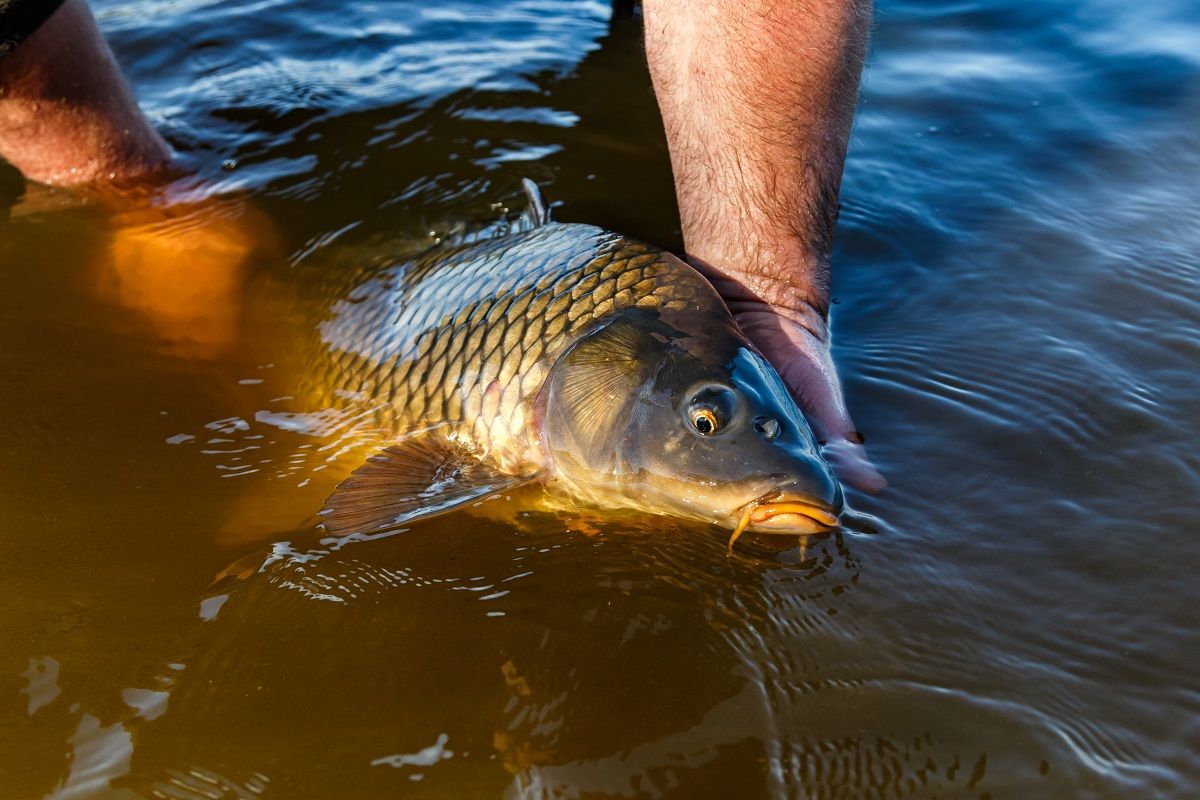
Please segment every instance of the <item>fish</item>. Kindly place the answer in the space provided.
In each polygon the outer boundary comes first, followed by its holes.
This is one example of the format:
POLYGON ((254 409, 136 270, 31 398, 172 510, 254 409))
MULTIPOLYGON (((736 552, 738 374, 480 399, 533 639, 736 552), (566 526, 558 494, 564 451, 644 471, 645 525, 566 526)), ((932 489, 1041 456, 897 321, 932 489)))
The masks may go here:
POLYGON ((632 511, 716 525, 730 531, 729 548, 745 532, 800 535, 836 529, 844 504, 842 489, 823 457, 813 432, 779 375, 743 333, 711 283, 679 257, 650 244, 588 224, 552 222, 537 187, 527 180, 528 223, 507 234, 440 248, 380 271, 334 304, 319 331, 333 358, 322 380, 337 396, 369 403, 384 437, 381 448, 338 485, 320 513, 321 526, 334 537, 380 532, 534 482, 567 507, 604 512, 632 511))

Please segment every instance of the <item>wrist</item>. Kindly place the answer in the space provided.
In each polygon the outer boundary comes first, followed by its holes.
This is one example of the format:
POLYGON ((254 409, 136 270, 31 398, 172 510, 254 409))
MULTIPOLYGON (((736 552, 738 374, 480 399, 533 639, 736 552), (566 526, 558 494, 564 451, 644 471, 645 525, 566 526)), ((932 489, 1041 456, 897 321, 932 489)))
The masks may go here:
POLYGON ((712 282, 734 315, 739 317, 746 314, 768 312, 792 321, 823 342, 828 341, 829 280, 828 257, 803 246, 798 242, 789 242, 773 246, 758 246, 751 248, 720 248, 706 242, 694 250, 689 246, 686 260, 712 282))

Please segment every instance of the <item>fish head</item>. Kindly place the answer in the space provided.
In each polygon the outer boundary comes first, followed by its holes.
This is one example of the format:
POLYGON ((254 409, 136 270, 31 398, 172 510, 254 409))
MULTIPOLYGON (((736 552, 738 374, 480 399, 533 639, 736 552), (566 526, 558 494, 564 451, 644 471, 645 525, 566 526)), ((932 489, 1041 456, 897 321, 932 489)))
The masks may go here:
POLYGON ((714 523, 734 529, 734 538, 746 529, 767 533, 806 534, 835 528, 843 505, 842 489, 823 458, 811 429, 777 372, 745 338, 731 319, 681 326, 679 321, 639 312, 618 319, 579 341, 555 366, 548 380, 542 439, 553 465, 552 473, 576 495, 593 506, 631 508, 714 523))

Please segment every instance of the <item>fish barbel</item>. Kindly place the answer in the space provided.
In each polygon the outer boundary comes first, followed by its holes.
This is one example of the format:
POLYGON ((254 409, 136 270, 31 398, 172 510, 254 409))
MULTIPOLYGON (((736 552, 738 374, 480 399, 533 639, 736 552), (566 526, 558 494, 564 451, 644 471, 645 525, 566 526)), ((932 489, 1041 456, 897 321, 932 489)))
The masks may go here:
POLYGON ((590 225, 549 223, 534 186, 527 185, 537 224, 527 230, 467 245, 444 247, 375 275, 334 305, 320 332, 333 357, 320 381, 338 396, 365 399, 389 443, 340 485, 323 510, 322 525, 335 536, 377 530, 451 508, 493 492, 536 480, 577 502, 599 509, 631 508, 712 522, 742 529, 804 534, 836 526, 842 500, 840 488, 822 459, 807 423, 776 373, 746 339, 708 280, 678 258, 653 246, 590 225))

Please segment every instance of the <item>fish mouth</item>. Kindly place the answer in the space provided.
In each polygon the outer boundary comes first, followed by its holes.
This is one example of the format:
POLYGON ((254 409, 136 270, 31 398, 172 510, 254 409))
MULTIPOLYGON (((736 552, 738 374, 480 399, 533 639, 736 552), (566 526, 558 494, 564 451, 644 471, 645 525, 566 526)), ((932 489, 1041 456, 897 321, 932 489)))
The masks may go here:
POLYGON ((797 495, 774 491, 741 507, 739 521, 728 541, 728 547, 731 551, 734 544, 745 530, 763 533, 783 535, 800 535, 824 532, 836 528, 839 523, 839 517, 828 503, 810 496, 797 495))

